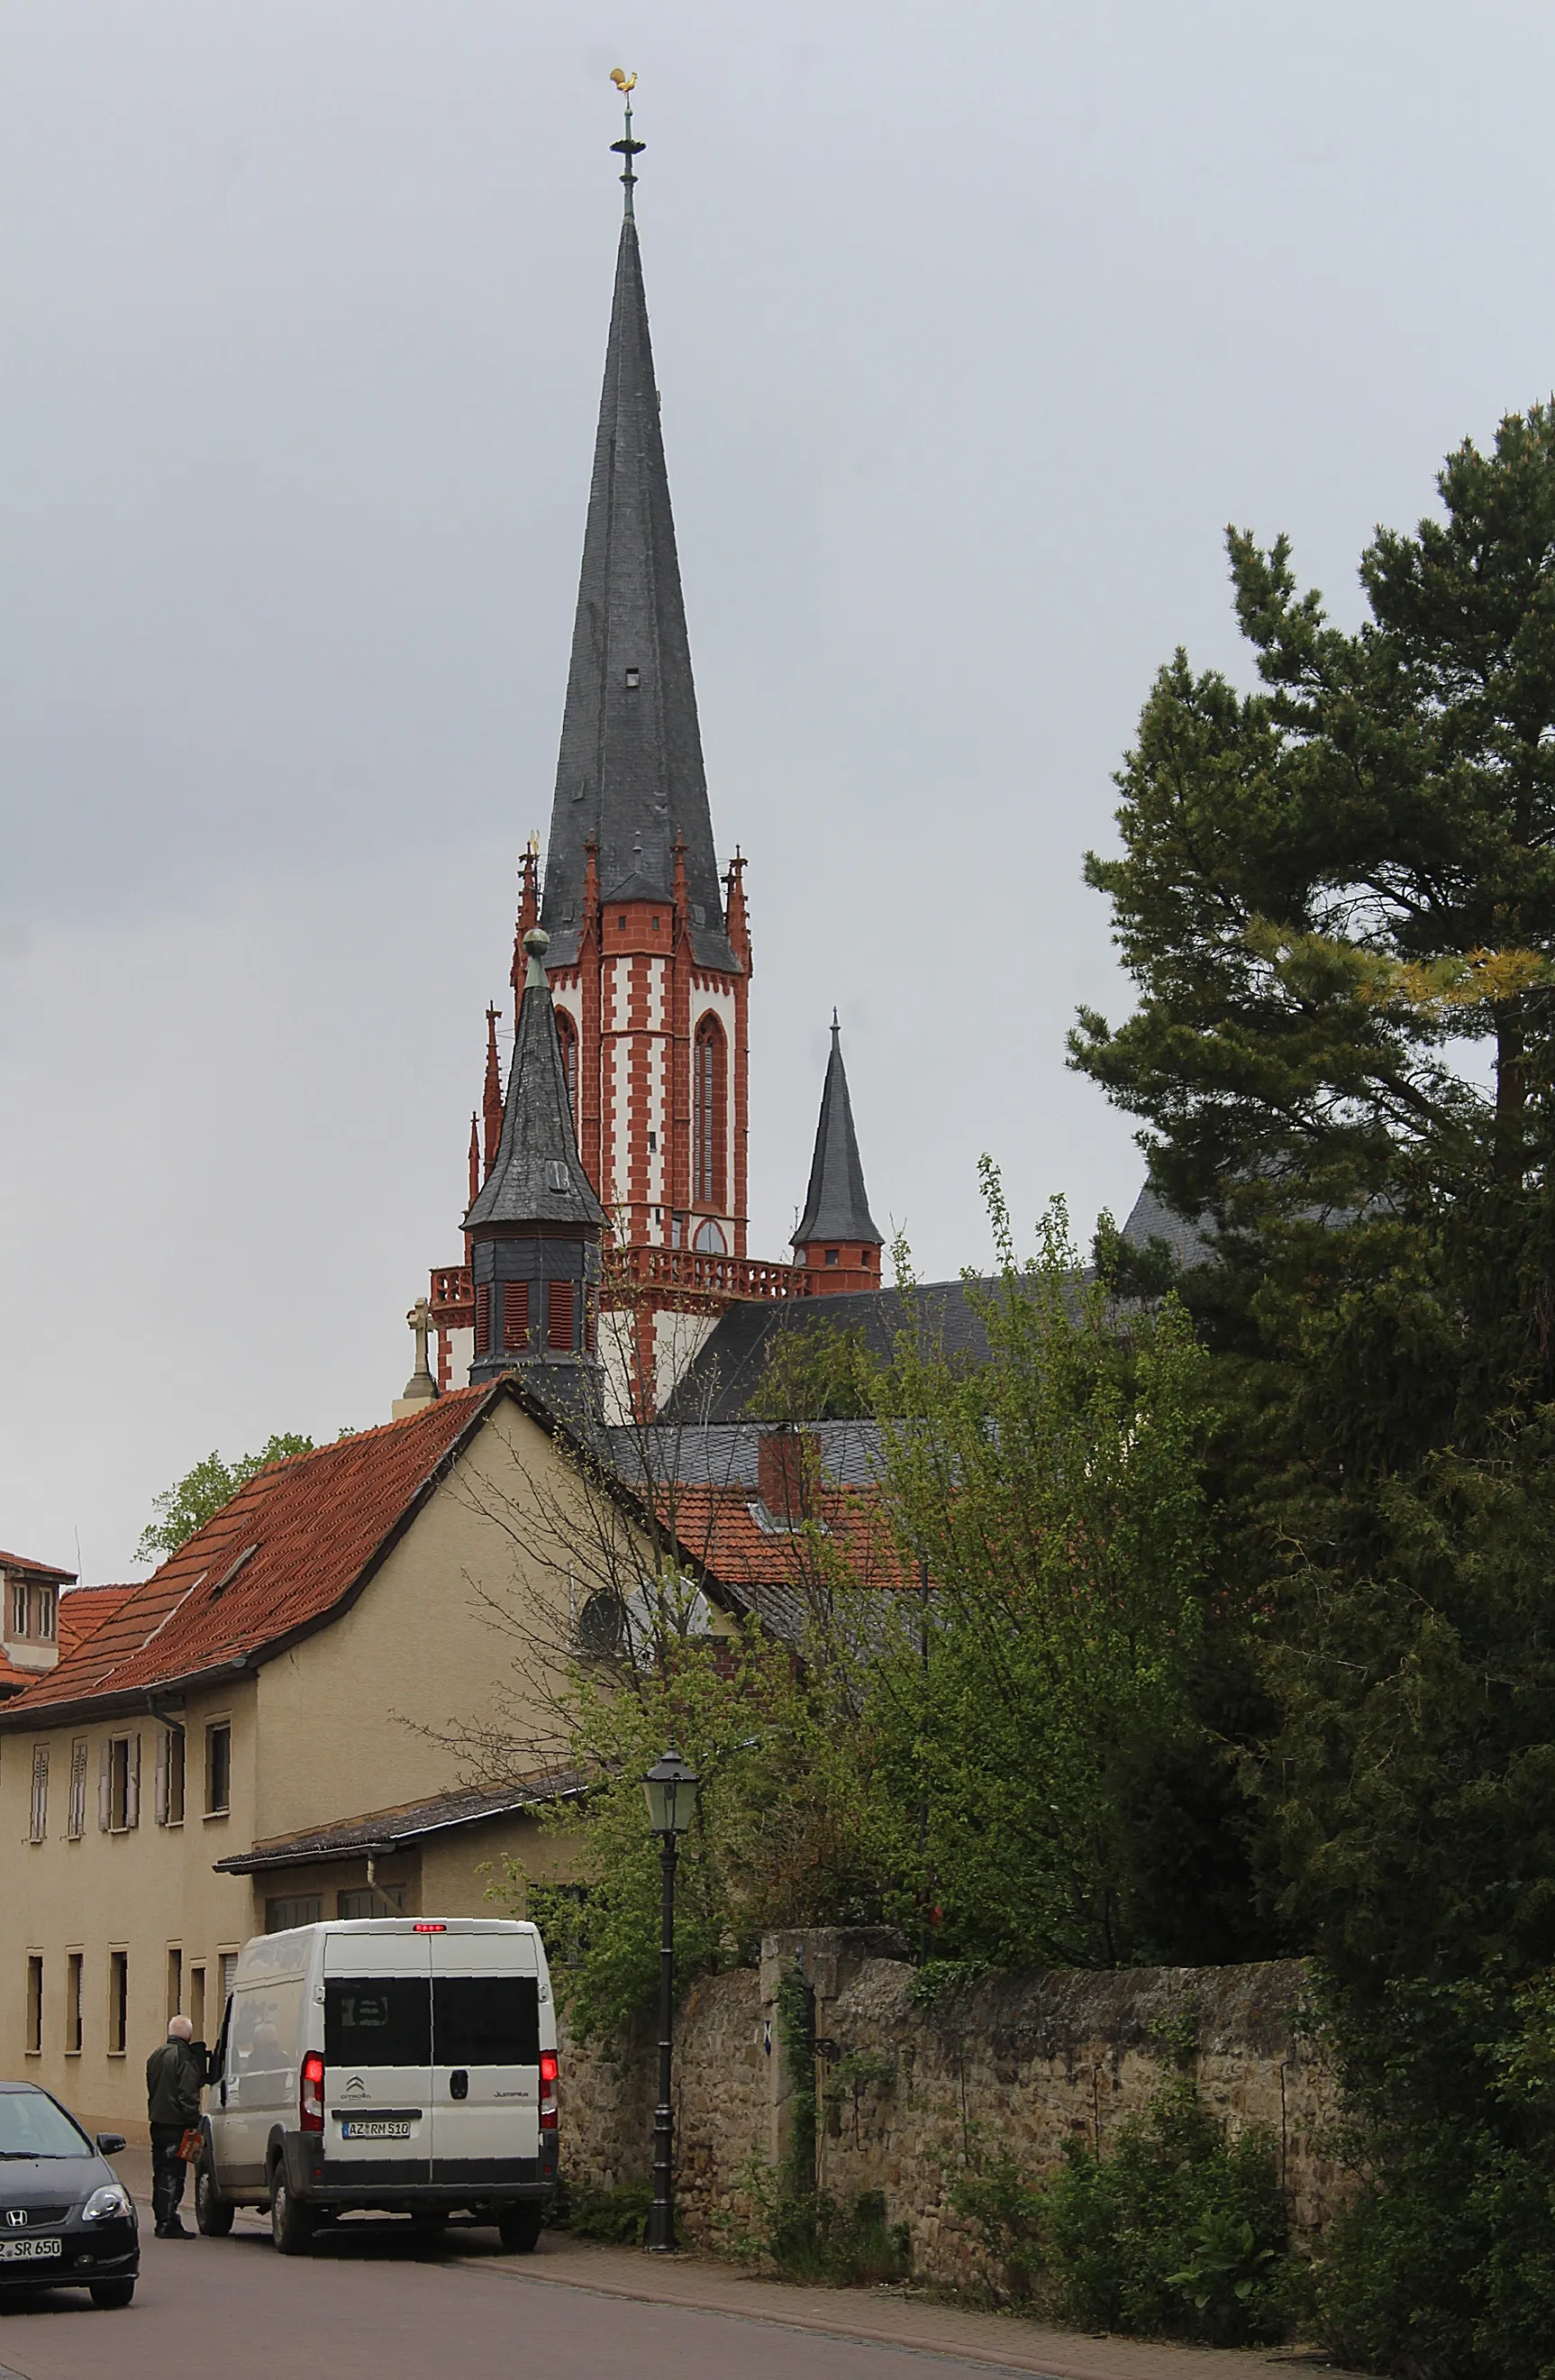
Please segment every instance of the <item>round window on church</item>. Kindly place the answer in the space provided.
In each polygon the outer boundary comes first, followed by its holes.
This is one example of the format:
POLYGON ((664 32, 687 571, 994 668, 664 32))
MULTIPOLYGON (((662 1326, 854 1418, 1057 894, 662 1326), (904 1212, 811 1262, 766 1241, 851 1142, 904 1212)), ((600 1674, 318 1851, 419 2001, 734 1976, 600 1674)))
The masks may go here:
POLYGON ((717 1256, 727 1254, 727 1243, 723 1231, 717 1221, 708 1217, 700 1224, 694 1235, 693 1247, 696 1252, 717 1256))

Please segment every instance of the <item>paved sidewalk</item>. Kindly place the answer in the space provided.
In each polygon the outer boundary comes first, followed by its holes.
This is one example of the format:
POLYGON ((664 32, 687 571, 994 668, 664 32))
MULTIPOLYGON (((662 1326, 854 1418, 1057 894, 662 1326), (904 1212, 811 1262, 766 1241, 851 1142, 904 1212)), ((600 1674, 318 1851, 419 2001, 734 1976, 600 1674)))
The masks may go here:
MULTIPOLYGON (((968 2311, 889 2288, 854 2290, 808 2287, 756 2278, 719 2261, 685 2252, 669 2259, 575 2239, 566 2232, 547 2231, 536 2256, 511 2257, 489 2252, 484 2232, 471 2237, 471 2253, 462 2253, 459 2229, 447 2234, 448 2258, 519 2287, 585 2291, 607 2299, 677 2308, 1040 2376, 1040 2380, 1301 2380, 1301 2375, 1339 2371, 1313 2350, 1239 2351, 1200 2349, 1061 2330, 1016 2315, 968 2311)), ((150 2153, 128 2150, 113 2162, 149 2212, 150 2153)), ((263 2216, 245 2211, 238 2217, 239 2232, 267 2228, 263 2216)))
POLYGON ((635 2250, 578 2240, 564 2232, 546 2232, 537 2256, 480 2258, 482 2270, 502 2272, 525 2286, 580 2289, 645 2303, 671 2305, 1034 2374, 1045 2380, 1274 2380, 1340 2369, 1312 2350, 1236 2351, 1186 2347, 1059 2330, 1019 2316, 960 2310, 892 2289, 829 2289, 753 2278, 727 2265, 690 2254, 657 2259, 635 2250))

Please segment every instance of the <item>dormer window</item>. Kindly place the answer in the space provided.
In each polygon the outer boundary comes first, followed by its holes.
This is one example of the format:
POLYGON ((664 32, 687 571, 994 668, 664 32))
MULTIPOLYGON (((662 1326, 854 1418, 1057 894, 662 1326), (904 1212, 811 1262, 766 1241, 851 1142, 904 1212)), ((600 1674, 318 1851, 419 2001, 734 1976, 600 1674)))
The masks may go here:
POLYGON ((28 1590, 25 1581, 12 1580, 10 1591, 10 1633, 13 1637, 24 1637, 27 1633, 28 1610, 28 1590))
POLYGON ((52 1641, 56 1633, 56 1593, 52 1585, 42 1585, 37 1590, 36 1609, 37 1625, 36 1633, 42 1640, 52 1641))
POLYGON ((640 670, 635 667, 628 667, 625 671, 625 686, 628 691, 636 691, 640 684, 640 670))

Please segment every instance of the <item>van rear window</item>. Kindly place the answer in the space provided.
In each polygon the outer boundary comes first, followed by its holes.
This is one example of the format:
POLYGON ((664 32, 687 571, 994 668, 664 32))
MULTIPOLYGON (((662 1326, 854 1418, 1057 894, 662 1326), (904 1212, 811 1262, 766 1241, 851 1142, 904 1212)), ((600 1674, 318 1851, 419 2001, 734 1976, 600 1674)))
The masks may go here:
POLYGON ((434 1979, 434 2058, 438 2066, 537 2065, 539 2055, 537 1978, 534 1975, 490 1974, 467 1976, 440 1976, 434 1979))
POLYGON ((328 2065, 407 2066, 427 2067, 432 2062, 428 1980, 424 1977, 358 1978, 330 1978, 325 1984, 325 2058, 328 2065))

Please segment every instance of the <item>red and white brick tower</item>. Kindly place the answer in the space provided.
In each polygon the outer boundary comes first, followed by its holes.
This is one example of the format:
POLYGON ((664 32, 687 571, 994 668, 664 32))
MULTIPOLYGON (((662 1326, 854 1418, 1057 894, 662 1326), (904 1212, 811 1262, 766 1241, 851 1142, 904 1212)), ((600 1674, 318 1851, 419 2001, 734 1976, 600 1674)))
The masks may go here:
MULTIPOLYGON (((747 1247, 748 1015, 751 951, 740 854, 720 876, 715 850, 633 200, 634 144, 627 123, 626 191, 543 891, 535 851, 524 856, 517 941, 536 921, 549 933, 548 974, 582 1159, 610 1223, 602 1293, 601 1350, 620 1402, 647 1413, 663 1398, 718 1315, 732 1300, 804 1294, 803 1268, 752 1263, 747 1247)), ((465 1284, 452 1270, 434 1276, 432 1303, 445 1372, 457 1374, 465 1284)))

